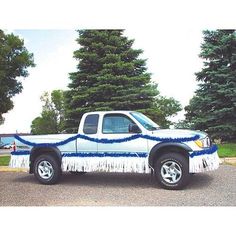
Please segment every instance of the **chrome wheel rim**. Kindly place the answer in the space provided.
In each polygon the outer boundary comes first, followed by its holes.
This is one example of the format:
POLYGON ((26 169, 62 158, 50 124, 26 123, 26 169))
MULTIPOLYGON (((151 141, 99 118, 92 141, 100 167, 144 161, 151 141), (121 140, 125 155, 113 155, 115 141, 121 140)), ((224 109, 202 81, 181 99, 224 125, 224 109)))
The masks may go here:
POLYGON ((50 162, 46 161, 41 161, 38 166, 38 173, 41 178, 45 179, 49 179, 53 176, 54 172, 53 167, 50 162))
POLYGON ((181 178, 182 174, 182 170, 179 164, 174 161, 168 161, 164 163, 161 168, 161 175, 164 181, 168 182, 166 183, 174 184, 178 182, 181 178))

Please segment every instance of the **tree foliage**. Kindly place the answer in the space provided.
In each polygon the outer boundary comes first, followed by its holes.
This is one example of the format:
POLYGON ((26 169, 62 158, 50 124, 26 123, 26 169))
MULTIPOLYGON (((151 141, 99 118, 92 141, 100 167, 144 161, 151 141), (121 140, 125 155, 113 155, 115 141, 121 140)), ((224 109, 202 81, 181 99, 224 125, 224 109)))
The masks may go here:
POLYGON ((203 32, 204 38, 204 42, 201 47, 200 57, 204 59, 204 67, 200 72, 196 73, 197 81, 200 81, 199 86, 195 93, 196 95, 190 100, 190 104, 185 108, 186 112, 186 120, 193 128, 198 129, 205 130, 211 134, 213 138, 220 138, 224 140, 231 140, 236 139, 236 62, 236 35, 235 30, 225 30, 207 31, 209 30, 203 32))
POLYGON ((41 116, 38 117, 33 120, 31 126, 31 133, 34 134, 54 134, 62 132, 64 128, 64 112, 65 114, 64 105, 64 95, 62 90, 55 90, 50 94, 50 96, 48 92, 46 92, 41 96, 41 100, 43 103, 42 111, 41 116))
POLYGON ((74 52, 74 56, 78 61, 77 71, 70 74, 70 81, 69 88, 71 89, 66 92, 66 99, 67 127, 72 128, 77 128, 79 122, 83 114, 90 111, 113 110, 139 110, 148 115, 159 123, 166 125, 166 117, 175 113, 180 110, 180 106, 178 102, 160 96, 157 89, 157 85, 151 82, 151 75, 147 71, 146 64, 146 60, 140 58, 142 50, 132 48, 134 40, 130 40, 123 35, 123 30, 78 30, 79 36, 77 41, 80 46, 78 50, 74 52), (167 112, 165 113, 159 109, 165 107, 167 112), (168 104, 167 107, 161 105, 165 103, 168 104))
POLYGON ((27 77, 28 73, 27 68, 34 65, 33 60, 33 54, 29 53, 27 49, 24 46, 24 41, 17 36, 10 34, 6 34, 0 29, 0 125, 3 121, 2 113, 3 114, 7 112, 13 108, 13 103, 11 99, 13 96, 21 92, 23 87, 21 81, 17 77, 27 77))

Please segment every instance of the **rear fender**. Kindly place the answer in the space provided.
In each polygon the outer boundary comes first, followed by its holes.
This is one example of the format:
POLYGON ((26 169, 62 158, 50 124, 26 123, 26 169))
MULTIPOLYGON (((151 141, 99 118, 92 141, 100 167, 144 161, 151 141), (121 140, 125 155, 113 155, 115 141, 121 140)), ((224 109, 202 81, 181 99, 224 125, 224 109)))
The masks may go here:
POLYGON ((43 154, 49 154, 58 161, 59 165, 61 165, 62 156, 60 150, 56 147, 35 147, 31 150, 30 157, 30 168, 29 173, 33 173, 34 162, 38 156, 42 155, 43 154))

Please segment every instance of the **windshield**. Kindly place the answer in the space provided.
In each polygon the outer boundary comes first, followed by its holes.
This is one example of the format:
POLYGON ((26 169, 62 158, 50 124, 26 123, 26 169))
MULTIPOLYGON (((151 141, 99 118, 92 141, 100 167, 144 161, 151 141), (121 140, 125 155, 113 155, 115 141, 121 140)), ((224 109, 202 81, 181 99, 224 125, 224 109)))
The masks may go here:
POLYGON ((137 112, 131 112, 130 114, 145 128, 150 131, 159 129, 159 126, 154 122, 150 119, 141 113, 137 112))

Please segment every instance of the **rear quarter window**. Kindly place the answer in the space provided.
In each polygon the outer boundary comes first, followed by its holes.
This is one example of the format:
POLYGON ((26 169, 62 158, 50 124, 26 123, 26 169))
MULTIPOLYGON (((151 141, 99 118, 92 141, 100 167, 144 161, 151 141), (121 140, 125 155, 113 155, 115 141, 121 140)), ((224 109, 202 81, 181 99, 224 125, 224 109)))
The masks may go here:
POLYGON ((95 134, 97 133, 98 125, 99 115, 97 114, 90 114, 92 115, 87 115, 85 119, 84 124, 83 130, 84 134, 95 134))

